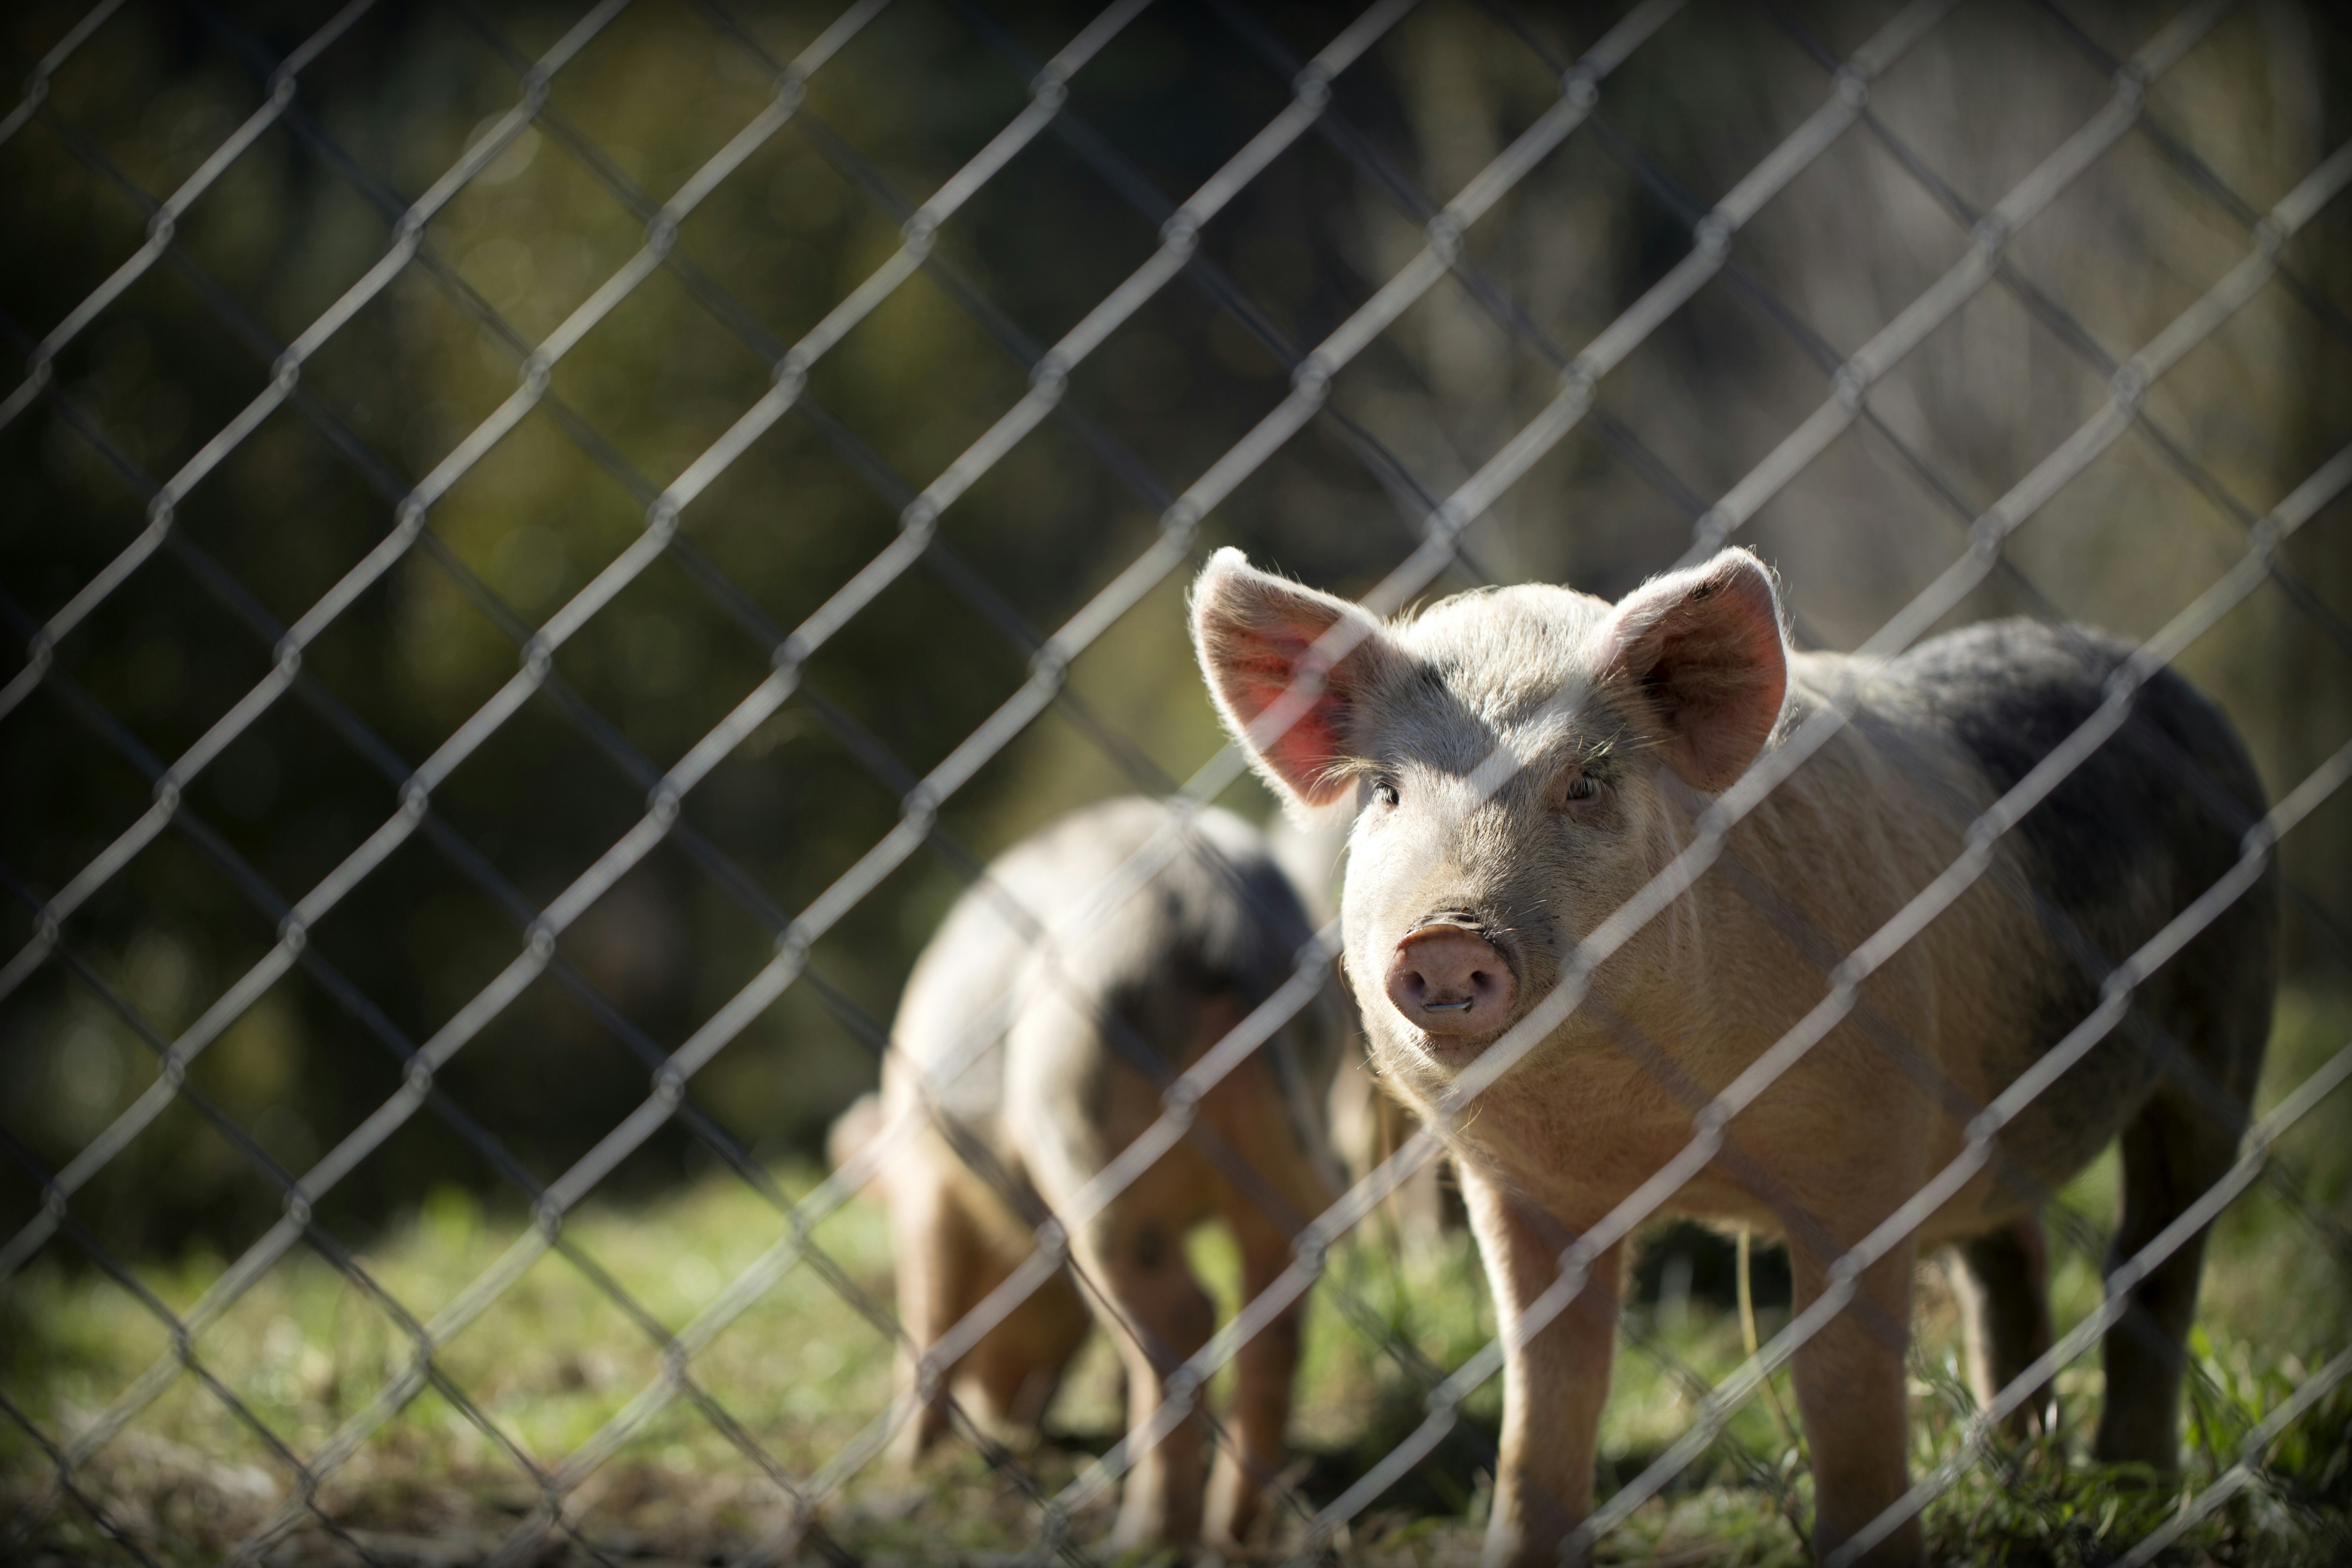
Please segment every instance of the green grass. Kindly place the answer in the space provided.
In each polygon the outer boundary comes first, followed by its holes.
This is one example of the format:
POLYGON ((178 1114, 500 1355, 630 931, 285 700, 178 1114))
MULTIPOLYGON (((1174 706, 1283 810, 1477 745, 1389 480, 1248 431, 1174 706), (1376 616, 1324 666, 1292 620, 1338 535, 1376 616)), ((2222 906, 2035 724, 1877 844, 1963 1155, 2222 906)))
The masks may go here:
MULTIPOLYGON (((2352 1173, 2345 1107, 2328 1105, 2278 1145, 2294 1190, 2258 1184, 2216 1226, 2182 1430, 2189 1468, 2179 1486, 2098 1470, 2083 1453, 2100 1393, 2095 1353, 2061 1374, 2062 1433, 2023 1449, 1999 1445, 1927 1512, 1932 1556, 1947 1563, 2092 1563, 2111 1560, 2235 1460, 2249 1429, 2352 1338, 2352 1279, 2306 1215, 2343 1239, 2352 1173)), ((538 1495, 502 1442, 551 1468, 592 1439, 661 1374, 660 1354, 572 1257, 544 1254, 444 1349, 436 1365, 502 1437, 493 1441, 440 1388, 428 1386, 392 1415, 321 1489, 320 1505, 373 1552, 395 1561, 469 1561, 531 1519, 538 1495)), ((292 1492, 272 1442, 311 1455, 411 1363, 405 1331, 319 1256, 303 1250, 276 1267, 198 1341, 196 1362, 266 1424, 268 1437, 247 1427, 187 1372, 77 1472, 78 1487, 162 1560, 206 1562, 278 1510, 292 1492)), ((860 1199, 815 1227, 822 1268, 803 1259, 692 1359, 693 1387, 796 1479, 818 1471, 858 1440, 890 1399, 892 1363, 883 1334, 834 1281, 889 1301, 887 1217, 860 1199)), ((1455 1236, 1407 1260, 1369 1243, 1341 1250, 1313 1301, 1287 1483, 1314 1504, 1333 1497, 1423 1420, 1424 1384, 1381 1345, 1389 1340, 1450 1371, 1492 1336, 1491 1314, 1472 1245, 1455 1236)), ((777 1487, 692 1398, 662 1406, 570 1494, 567 1520, 607 1555, 701 1562, 748 1548, 787 1517, 777 1487)), ((0 1294, 0 1356, 8 1400, 54 1439, 69 1439, 173 1346, 155 1316, 110 1277, 39 1261, 0 1294)), ((1639 1509, 1603 1548, 1612 1560, 1746 1564, 1800 1563, 1811 1495, 1801 1444, 1769 1401, 1758 1399, 1666 1492, 1639 1509)), ((588 1205, 565 1226, 564 1242, 670 1329, 680 1329, 786 1237, 776 1208, 732 1177, 709 1180, 643 1208, 588 1205)), ((1010 1472, 963 1444, 911 1477, 881 1458, 851 1474, 820 1516, 833 1538, 877 1560, 997 1559, 1034 1540, 1038 1510, 1010 1472)), ((2240 1565, 2352 1559, 2352 1384, 2338 1386, 2271 1447, 2263 1478, 2189 1532, 2174 1559, 2240 1565)), ((1695 1301, 1684 1309, 1632 1303, 1602 1434, 1602 1494, 1631 1479, 1687 1427, 1698 1407, 1690 1378, 1720 1379, 1744 1354, 1737 1316, 1695 1301)), ((1418 1567, 1475 1561, 1500 1385, 1491 1380, 1466 1402, 1463 1427, 1355 1521, 1344 1544, 1348 1560, 1418 1567)), ((361 1255, 373 1279, 424 1320, 516 1250, 529 1226, 444 1187, 361 1255)), ((1049 1493, 1069 1484, 1118 1433, 1117 1361, 1099 1334, 1082 1354, 1023 1469, 1049 1493)), ((1969 1417, 1948 1292, 1924 1265, 1912 1398, 1915 1474, 1957 1451, 1969 1417)), ((0 1505, 45 1509, 30 1555, 121 1557, 83 1511, 50 1494, 52 1468, 21 1426, 0 1420, 0 1505)), ((2294 993, 2286 998, 2262 1102, 2267 1108, 2352 1035, 2352 998, 2294 993)), ((184 1310, 220 1276, 223 1259, 198 1252, 138 1276, 162 1304, 184 1310)), ((2053 1289, 2062 1332, 2098 1302, 2096 1262, 2062 1243, 2053 1289)), ((2113 1218, 2113 1156, 2076 1180, 2061 1202, 2095 1233, 2113 1218)), ((1236 1270, 1223 1237, 1204 1233, 1193 1256, 1231 1311, 1236 1270)), ((1108 1528, 1107 1500, 1076 1517, 1079 1542, 1108 1528)), ((814 1172, 778 1172, 787 1193, 806 1192, 814 1172)), ((1765 1337, 1785 1322, 1785 1308, 1761 1313, 1765 1337)), ((324 1548, 309 1524, 293 1548, 324 1548)))

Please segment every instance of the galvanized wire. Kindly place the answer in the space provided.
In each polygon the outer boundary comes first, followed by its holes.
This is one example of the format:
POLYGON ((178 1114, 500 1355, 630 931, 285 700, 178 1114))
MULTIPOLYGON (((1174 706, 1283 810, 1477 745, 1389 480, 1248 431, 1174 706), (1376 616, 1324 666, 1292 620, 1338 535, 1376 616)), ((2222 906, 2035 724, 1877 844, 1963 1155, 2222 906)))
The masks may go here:
MULTIPOLYGON (((50 1456, 54 1488, 139 1555, 75 1474, 185 1371, 194 1376, 291 1471, 298 1491, 238 1554, 252 1560, 305 1518, 368 1554, 318 1500, 323 1481, 426 1385, 437 1388, 520 1469, 541 1502, 500 1547, 526 1552, 551 1528, 597 1552, 567 1499, 664 1407, 690 1402, 770 1479, 786 1515, 753 1556, 808 1546, 845 1561, 817 1513, 1003 1315, 1059 1272, 1071 1231, 1183 1139, 1249 1192, 1248 1164, 1194 1120, 1202 1095, 1265 1044, 1327 984, 1336 932, 1297 953, 1287 983, 1183 1073, 1160 1072, 1163 1114, 1058 1213, 1046 1213, 968 1138, 955 1142, 986 1183, 1034 1226, 1029 1262, 919 1353, 915 1385, 813 1475, 794 1478, 697 1383, 692 1359, 803 1262, 896 1340, 890 1310, 864 1293, 811 1239, 938 1110, 887 1129, 796 1202, 690 1101, 690 1080, 785 989, 805 978, 855 1031, 888 1053, 887 1031, 809 967, 811 946, 927 845, 980 884, 977 858, 939 826, 943 804, 1047 707, 1062 705, 1138 780, 1169 796, 1168 826, 1103 886, 1061 910, 1012 912, 1045 952, 1141 886, 1177 852, 1200 852, 1192 816, 1244 765, 1229 745, 1180 786, 1092 712, 1066 684, 1069 665, 1165 577, 1188 564, 1202 519, 1319 416, 1328 417, 1400 507, 1420 543, 1364 600, 1392 611, 1449 570, 1488 580, 1461 535, 1580 423, 1693 520, 1686 564, 1712 553, 1859 422, 1893 443, 1932 492, 1969 516, 1968 551, 1863 645, 1865 657, 1906 647, 1997 570, 2006 540, 2130 429, 2250 530, 2241 561, 2132 656, 2109 682, 2103 706, 1983 814, 1966 851, 1865 943, 1822 956, 1828 994, 1729 1088, 1689 1099, 1696 1136, 1685 1150, 1591 1232, 1565 1239, 1559 1279, 1512 1328, 1523 1340, 1577 1301, 1595 1259, 1711 1162, 1738 1161, 1726 1129, 1738 1112, 1861 1005, 1859 987, 1992 864, 1997 841, 2123 725, 2134 692, 2261 584, 2275 584, 2343 647, 2352 634, 2279 560, 2280 546, 2352 481, 2348 447, 2265 514, 2255 512, 2147 412, 2147 390, 2273 281, 2351 339, 2352 325, 2284 265, 2280 250, 2352 182, 2352 145, 2259 215, 2145 110, 2147 89, 2187 55, 2228 8, 2208 0, 2177 15, 2127 61, 2113 60, 2051 5, 2072 45, 2115 75, 2107 104, 1982 213, 1969 209, 1869 108, 1872 82, 1924 38, 1958 0, 1916 0, 1843 63, 1783 23, 1832 72, 1832 94, 1717 203, 1688 214, 1689 254, 1573 356, 1464 254, 1461 238, 1583 126, 1654 184, 1674 188, 1598 111, 1607 78, 1679 10, 1680 0, 1643 0, 1580 58, 1561 68, 1559 100, 1442 206, 1332 106, 1332 87, 1411 7, 1379 0, 1303 65, 1235 7, 1225 23, 1292 79, 1279 113, 1187 199, 1172 205, 1067 109, 1068 84, 1144 8, 1117 0, 1030 76, 1028 103, 924 201, 911 204, 803 104, 810 80, 887 1, 860 0, 786 66, 767 105, 663 202, 639 190, 547 102, 553 78, 625 6, 604 0, 535 61, 469 18, 519 70, 520 96, 398 219, 384 256, 289 343, 276 344, 175 246, 177 221, 265 132, 279 123, 342 157, 299 105, 300 74, 369 8, 352 0, 292 54, 267 64, 263 102, 167 197, 140 191, 48 101, 49 77, 112 16, 120 0, 91 10, 42 61, 0 142, 37 120, 123 186, 148 214, 146 241, 37 340, 17 332, 26 366, 0 426, 47 398, 140 495, 148 526, 26 638, 26 668, 0 689, 0 719, 46 689, 154 781, 152 806, 35 910, 35 937, 0 968, 3 998, 53 960, 131 1025, 160 1058, 158 1081, 59 1172, 43 1173, 41 1213, 0 1247, 0 1284, 61 1231, 158 1314, 174 1342, 68 1444, 12 1403, 6 1415, 50 1456), (2144 133, 2252 233, 2252 251, 2150 342, 2122 361, 2023 276, 2007 244, 2126 135, 2144 133), (1975 243, 1856 353, 1837 360, 1824 342, 1731 254, 1739 228, 1857 124, 1971 227, 1975 243), (1873 388, 1988 285, 1997 280, 2108 378, 2106 404, 1990 508, 1976 509, 1869 407, 1873 388), (1598 381, 1725 273, 1830 374, 1831 395, 1743 479, 1703 505, 1629 428, 1593 407, 1598 381), (1180 276, 1233 310, 1291 370, 1290 392, 1180 494, 1064 401, 1071 372, 1180 276), (677 249, 679 225, 709 194, 788 125, 845 169, 899 226, 899 243, 808 332, 789 346, 677 249), (280 626, 176 528, 177 509, 278 407, 295 407, 357 461, 394 510, 378 545, 290 626, 280 626), (1443 501, 1329 395, 1333 380, 1434 286, 1451 277, 1499 326, 1559 368, 1559 393, 1443 501), (939 538, 940 515, 1049 417, 1064 423, 1160 516, 1157 541, 1050 636, 1040 637, 939 538), (560 1251, 646 1333, 663 1372, 560 1466, 540 1467, 434 1362, 546 1251, 560 1251), (1311 132, 1388 194, 1424 231, 1419 252, 1304 353, 1197 250, 1202 227, 1311 132), (193 275, 212 309, 249 343, 266 345, 270 384, 175 472, 158 481, 54 384, 52 362, 160 261, 193 275), (1030 388, 940 473, 919 488, 901 477, 814 401, 809 370, 919 271, 937 278, 1021 364, 1030 388), (1065 335, 1042 348, 934 249, 940 227, 1050 130, 1160 223, 1157 247, 1065 335), (302 367, 412 266, 435 277, 518 363, 515 391, 412 488, 371 457, 301 382, 302 367), (642 247, 551 334, 527 343, 433 254, 433 218, 520 135, 536 125, 566 149, 646 227, 642 247), (521 668, 420 764, 411 767, 302 668, 303 651, 413 550, 430 555, 511 632, 521 668), (640 474, 549 388, 553 367, 657 271, 675 276, 762 359, 772 386, 666 485, 640 474), (756 440, 797 414, 898 512, 898 537, 790 630, 771 623, 680 531, 680 517, 756 440), (906 572, 927 563, 1030 658, 1029 679, 929 773, 916 775, 811 685, 805 666, 906 572), (680 819, 680 802, 762 722, 796 699, 838 733, 900 802, 900 825, 796 915, 680 819), (530 1198, 534 1226, 429 1321, 416 1320, 319 1225, 315 1205, 420 1109, 430 1105, 530 1198), (562 1233, 564 1217, 650 1135, 682 1121, 777 1207, 786 1231, 776 1246, 673 1334, 562 1233), (604 571, 533 630, 471 574, 428 525, 435 504, 535 411, 630 489, 646 523, 604 571), (291 1450, 205 1369, 198 1342, 298 1242, 309 1244, 400 1327, 415 1351, 407 1367, 312 1456, 291 1450), (667 770, 629 747, 552 669, 553 654, 659 558, 677 558, 719 607, 773 651, 773 669, 667 770), (436 1087, 433 1077, 529 985, 548 973, 584 1000, 653 1074, 646 1101, 552 1184, 542 1188, 436 1087), (556 953, 557 938, 659 843, 676 842, 772 934, 774 958, 674 1051, 665 1053, 556 953), (187 1310, 174 1314, 71 1215, 74 1196, 174 1100, 186 1099, 284 1193, 284 1215, 187 1310), (165 552, 272 647, 273 668, 191 746, 168 763, 148 755, 55 660, 58 643, 165 552), (278 923, 278 943, 175 1039, 165 1041, 66 942, 66 922, 169 827, 191 837, 278 923), (544 907, 534 908, 430 809, 432 792, 535 697, 547 696, 644 793, 642 818, 544 907), (285 901, 181 806, 185 788, 289 691, 324 716, 396 786, 401 808, 299 899, 285 901), (407 1064, 404 1089, 298 1179, 187 1082, 189 1064, 298 966, 407 1064), (408 839, 420 835, 516 917, 523 951, 421 1046, 402 1035, 308 944, 308 932, 408 839)), ((958 1413, 959 1426, 1038 1503, 1044 1550, 1081 1561, 1068 1522, 1177 1424, 1206 1418, 1196 1394, 1238 1349, 1320 1279, 1329 1247, 1439 1148, 1474 1101, 1579 1007, 1598 963, 1724 858, 1726 834, 1806 759, 1847 725, 1843 694, 1801 727, 1702 816, 1692 844, 1580 944, 1551 994, 1444 1095, 1436 1132, 1423 1131, 1320 1216, 1282 1215, 1297 1260, 1197 1352, 1171 1369, 1169 1400, 1056 1495, 958 1413)), ((2233 869, 2139 952, 2113 967, 2100 1005, 2019 1082, 1970 1113, 1965 1152, 1829 1268, 1830 1288, 1729 1377, 1705 1393, 1699 1420, 1580 1529, 1580 1545, 1614 1528, 1720 1438, 1738 1405, 1836 1315, 1853 1310, 1860 1274, 1990 1161, 1991 1135, 2123 1020, 2133 988, 2264 871, 2280 838, 2352 776, 2352 748, 2337 752, 2245 831, 2233 869)), ((2273 1168, 2269 1146, 2352 1071, 2342 1051, 2251 1134, 2232 1173, 2109 1280, 2111 1303, 2064 1337, 1970 1425, 1960 1448, 1844 1550, 1863 1552, 1952 1485, 1998 1420, 2125 1315, 2130 1285, 2273 1168)), ((1443 1376, 1387 1335, 1382 1349, 1411 1372, 1425 1369, 1431 1415, 1399 1447, 1320 1510, 1276 1485, 1315 1549, 1427 1454, 1457 1422, 1464 1396, 1502 1367, 1499 1342, 1443 1376)), ((2142 1563, 2255 1478, 2261 1453, 2347 1372, 2340 1354, 2246 1436, 2242 1458, 2127 1560, 2142 1563)), ((928 1081, 949 1080, 995 1040, 1004 1019, 979 1018, 928 1081)), ((1307 677, 1252 727, 1262 743, 1296 721, 1317 693, 1307 677)), ((766 57, 714 0, 699 5, 721 35, 766 57)), ((1475 777, 1499 789, 1522 760, 1499 751, 1475 777)), ((973 5, 964 10, 1008 59, 1021 47, 973 5)), ((1318 644, 1328 668, 1358 635, 1344 626, 1318 644)))

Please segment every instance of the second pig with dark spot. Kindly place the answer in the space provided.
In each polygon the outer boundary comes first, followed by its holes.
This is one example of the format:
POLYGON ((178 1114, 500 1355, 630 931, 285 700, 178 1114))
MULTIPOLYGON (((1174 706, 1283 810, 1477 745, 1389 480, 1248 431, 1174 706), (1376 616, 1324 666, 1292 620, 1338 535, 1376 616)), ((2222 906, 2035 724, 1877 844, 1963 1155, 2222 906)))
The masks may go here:
POLYGON ((1210 1339, 1214 1309, 1186 1260, 1184 1237, 1204 1221, 1222 1220, 1238 1246, 1244 1300, 1258 1296, 1290 1265, 1295 1234, 1336 1195, 1324 1111, 1346 1033, 1333 986, 1307 984, 1299 1005, 1201 1096, 1189 1132, 1139 1169, 1105 1172, 1163 1116, 1163 1089, 1293 979, 1315 931, 1259 831, 1222 810, 1179 817, 1159 802, 1128 798, 1073 812, 1008 852, 959 901, 916 963, 898 1014, 879 1103, 863 1100, 838 1123, 831 1149, 838 1164, 882 1137, 879 1181, 892 1210, 901 1323, 919 1351, 939 1345, 1035 1253, 1035 1228, 1047 1211, 1067 1219, 1070 1261, 1088 1289, 1060 1270, 971 1342, 906 1429, 902 1452, 917 1457, 948 1431, 952 1396, 992 1423, 1034 1424, 1093 1320, 1116 1338, 1126 1372, 1132 1452, 1111 1549, 1206 1538, 1228 1547, 1249 1536, 1265 1483, 1280 1470, 1299 1341, 1299 1303, 1265 1324, 1236 1352, 1234 1384, 1212 1477, 1202 1421, 1187 1418, 1150 1441, 1143 1430, 1163 1404, 1170 1373, 1210 1339))

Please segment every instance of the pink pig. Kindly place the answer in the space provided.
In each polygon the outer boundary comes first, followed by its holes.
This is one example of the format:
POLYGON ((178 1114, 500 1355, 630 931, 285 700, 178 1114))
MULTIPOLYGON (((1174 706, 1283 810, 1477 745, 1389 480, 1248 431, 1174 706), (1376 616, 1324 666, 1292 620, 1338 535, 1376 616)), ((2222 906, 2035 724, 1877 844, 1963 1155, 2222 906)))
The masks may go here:
MULTIPOLYGON (((1582 1296, 1524 1340, 1511 1329, 1558 1275, 1561 1252, 1692 1142, 1695 1113, 1825 998, 1833 966, 1966 850, 1966 826, 2097 708, 2129 648, 2095 632, 2015 621, 1971 626, 1885 661, 1790 650, 1771 574, 1739 549, 1648 583, 1616 603, 1535 584, 1463 594, 1392 620, 1257 570, 1230 548, 1213 556, 1194 588, 1195 646, 1221 713, 1277 792, 1301 810, 1354 797, 1344 901, 1345 965, 1381 1079, 1426 1115, 1451 1081, 1552 990, 1576 945, 1679 853, 1712 799, 1833 698, 1853 703, 1851 721, 1737 823, 1712 869, 1598 965, 1582 1003, 1446 1131, 1506 1335, 1505 1411, 1487 1562, 1552 1564, 1588 1512, 1624 1248, 1601 1251, 1582 1296)), ((2100 1005, 2106 973, 2232 866, 2264 794, 2232 727, 2168 670, 2141 687, 2122 727, 1994 845, 1992 868, 1859 985, 1857 1005, 1727 1125, 1723 1147, 1665 1208, 1786 1237, 1800 1311, 1822 1293, 1831 1266, 1962 1150, 1968 1121, 2100 1005)), ((2000 1132, 1993 1163, 1912 1233, 1916 1247, 1957 1247, 1965 1268, 1974 1374, 1982 1394, 2014 1378, 2051 1344, 2038 1204, 2121 1132, 2125 1193, 2117 1257, 2144 1247, 2231 1164, 2267 1037, 2274 982, 2275 889, 2267 879, 2135 989, 2131 1016, 2000 1132)), ((1864 1271, 1856 1300, 1796 1352, 1792 1373, 1816 1478, 1815 1551, 1828 1554, 1905 1493, 1912 1245, 1864 1271)), ((2097 1455, 2173 1468, 2177 1399, 2200 1268, 2201 1236, 2147 1278, 2104 1349, 2107 1388, 2097 1455)), ((1923 1544, 1916 1519, 1879 1543, 1871 1562, 1917 1563, 1923 1544)))

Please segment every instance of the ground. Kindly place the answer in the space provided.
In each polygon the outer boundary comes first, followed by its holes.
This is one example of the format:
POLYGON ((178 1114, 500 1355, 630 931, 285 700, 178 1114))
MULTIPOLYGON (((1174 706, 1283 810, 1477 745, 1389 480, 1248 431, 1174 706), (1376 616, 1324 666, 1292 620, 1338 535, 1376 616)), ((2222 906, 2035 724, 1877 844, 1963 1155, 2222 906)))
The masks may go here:
MULTIPOLYGON (((407 1331, 316 1252, 290 1256, 197 1340, 196 1364, 75 1472, 75 1489, 157 1562, 211 1562, 299 1499, 284 1450, 313 1458, 341 1432, 370 1434, 320 1484, 316 1500, 342 1540, 297 1505, 261 1561, 472 1562, 726 1562, 791 1544, 787 1485, 824 1493, 797 1553, 879 1562, 1012 1562, 1034 1549, 1044 1500, 1070 1488, 1118 1434, 1118 1365, 1097 1334, 1052 1406, 1045 1437, 990 1457, 969 1440, 910 1474, 877 1454, 893 1390, 892 1358, 870 1311, 890 1300, 887 1216, 866 1197, 826 1215, 798 1254, 772 1197, 724 1172, 643 1206, 587 1205, 539 1256, 528 1220, 442 1187, 357 1259, 396 1300, 429 1321, 488 1269, 520 1272, 436 1357, 440 1376, 403 1404, 378 1399, 412 1364, 407 1331), (667 1384, 655 1340, 597 1284, 597 1271, 693 1347, 686 1384, 667 1384), (764 1260, 774 1283, 714 1335, 695 1335, 737 1299, 730 1283, 764 1260), (552 1525, 521 1458, 570 1484, 552 1525), (244 1426, 204 1384, 233 1389, 265 1427, 244 1426)), ((2352 1143, 2347 1106, 2327 1104, 2277 1146, 2291 1183, 2258 1184, 2221 1222, 2208 1265, 2178 1486, 2096 1470, 2082 1452, 2099 1394, 2095 1354, 2061 1375, 2062 1433, 2028 1449, 1996 1448, 1927 1510, 1931 1555, 1940 1563, 2093 1563, 2111 1561, 2235 1461, 2249 1429, 2352 1341, 2352 1143)), ((1407 1258, 1371 1242, 1341 1248, 1314 1300, 1287 1483, 1299 1508, 1280 1510, 1264 1554, 1277 1562, 1297 1549, 1304 1510, 1330 1501, 1423 1421, 1427 1384, 1411 1364, 1455 1369, 1491 1337, 1491 1316, 1469 1241, 1455 1235, 1407 1258)), ((45 1258, 0 1295, 0 1366, 7 1404, 53 1441, 69 1440, 173 1349, 160 1321, 114 1279, 45 1258)), ((1721 1440, 1603 1542, 1603 1561, 1727 1564, 1800 1563, 1811 1498, 1802 1449, 1784 1418, 1785 1374, 1776 1398, 1749 1401, 1721 1440)), ((2352 1381, 2347 1379, 2273 1443, 2260 1479, 2189 1531, 2165 1561, 2239 1564, 2352 1562, 2352 1381)), ((1651 1287, 1632 1302, 1603 1434, 1602 1497, 1626 1483, 1689 1426, 1705 1389, 1743 1359, 1738 1314, 1650 1269, 1651 1287)), ((1334 1544, 1345 1562, 1417 1568, 1475 1561, 1499 1386, 1491 1379, 1466 1401, 1464 1424, 1354 1520, 1334 1544)), ((0 1559, 131 1561, 55 1481, 54 1465, 21 1424, 0 1419, 0 1559)), ((1948 1290, 1925 1263, 1913 1384, 1915 1474, 1955 1454, 1969 1419, 1948 1290)), ((2054 1293, 2062 1332, 2098 1302, 2095 1248, 2113 1214, 2113 1156, 2076 1181, 2061 1200, 2054 1293)), ((2261 1103, 2272 1105, 2352 1037, 2352 996, 2295 991, 2286 996, 2261 1103)), ((137 1275, 161 1303, 184 1311, 221 1275, 223 1259, 200 1250, 137 1275)), ((1193 1255, 1232 1310, 1233 1262, 1221 1237, 1204 1233, 1193 1255)), ((1107 1491, 1073 1510, 1068 1536, 1081 1552, 1108 1527, 1107 1491)), ((817 1173, 794 1165, 772 1173, 787 1199, 808 1193, 817 1173)), ((1757 1326, 1769 1340, 1787 1312, 1767 1300, 1757 1326)))

